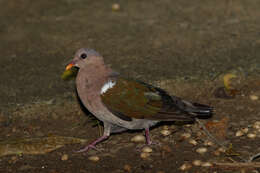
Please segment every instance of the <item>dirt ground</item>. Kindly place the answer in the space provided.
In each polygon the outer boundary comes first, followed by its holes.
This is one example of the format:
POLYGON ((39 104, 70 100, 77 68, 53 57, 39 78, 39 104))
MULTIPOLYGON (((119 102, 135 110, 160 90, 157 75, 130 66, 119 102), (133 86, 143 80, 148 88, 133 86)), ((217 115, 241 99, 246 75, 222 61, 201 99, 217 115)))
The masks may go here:
MULTIPOLYGON (((92 1, 74 0, 40 1, 25 0, 21 1, 11 0, 6 1, 0 0, 0 61, 1 65, 0 72, 1 76, 0 89, 0 172, 27 172, 62 173, 78 172, 82 173, 107 172, 161 173, 178 172, 259 172, 260 168, 254 165, 227 167, 216 163, 243 163, 251 156, 260 152, 260 130, 256 123, 260 120, 260 19, 260 0, 229 0, 195 1, 181 0, 139 1, 135 0, 127 1, 92 1), (211 105, 215 108, 215 115, 210 119, 202 121, 216 138, 228 147, 228 152, 222 152, 217 144, 211 144, 198 124, 180 124, 172 123, 159 125, 151 130, 152 139, 160 144, 151 146, 153 151, 148 154, 142 154, 141 148, 144 143, 137 143, 130 141, 134 136, 143 134, 143 131, 128 132, 113 135, 106 141, 97 146, 100 151, 91 151, 86 155, 74 152, 85 144, 75 144, 71 141, 63 142, 64 146, 50 152, 45 152, 46 148, 57 147, 57 144, 41 142, 36 145, 32 142, 22 144, 20 138, 34 139, 58 135, 64 137, 73 137, 83 139, 88 143, 100 135, 100 126, 95 126, 96 121, 88 114, 81 110, 74 93, 74 81, 66 82, 61 80, 61 75, 66 65, 71 59, 75 50, 82 47, 93 48, 100 52, 108 63, 123 75, 143 80, 166 89, 170 93, 189 100, 211 105), (237 86, 239 91, 234 98, 227 98, 221 94, 219 88, 223 87, 223 75, 235 72, 243 79, 237 86), (10 145, 21 149, 15 154, 3 156, 7 149, 11 151, 10 145), (205 165, 197 166, 193 165, 193 160, 201 160, 205 165), (167 129, 172 133, 166 136, 162 135, 161 131, 167 129), (113 3, 121 5, 119 10, 112 10, 113 3), (200 154, 196 151, 200 148, 206 148, 207 152, 200 154), (41 151, 45 154, 25 154, 31 151, 41 151), (97 156, 100 160, 94 161, 90 160, 89 156, 97 156), (241 136, 237 135, 239 130, 243 131, 241 136), (192 144, 191 139, 195 140, 197 144, 192 144), (205 162, 212 164, 206 167, 205 162), (190 133, 190 137, 182 136, 190 133)), ((260 162, 258 157, 251 164, 260 162)))

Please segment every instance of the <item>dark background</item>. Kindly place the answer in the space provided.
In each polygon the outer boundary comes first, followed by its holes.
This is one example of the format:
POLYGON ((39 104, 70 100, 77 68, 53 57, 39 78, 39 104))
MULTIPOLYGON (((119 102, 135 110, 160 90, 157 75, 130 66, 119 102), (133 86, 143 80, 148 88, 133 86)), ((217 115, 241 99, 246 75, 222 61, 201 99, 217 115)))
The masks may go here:
POLYGON ((179 78, 192 79, 209 79, 232 68, 241 68, 248 72, 254 73, 259 72, 260 56, 260 0, 254 0, 247 1, 241 0, 214 0, 210 1, 198 0, 193 1, 181 0, 140 1, 136 0, 126 1, 114 1, 58 0, 54 1, 12 0, 5 1, 1 0, 0 5, 1 10, 0 21, 0 73, 1 77, 0 90, 0 105, 7 105, 11 103, 22 103, 50 99, 71 90, 69 86, 60 79, 65 66, 72 58, 75 51, 82 47, 94 48, 105 57, 106 61, 112 64, 114 68, 126 75, 136 78, 152 81, 163 79, 174 79, 179 78), (120 3, 120 11, 113 11, 111 7, 113 3, 120 3))

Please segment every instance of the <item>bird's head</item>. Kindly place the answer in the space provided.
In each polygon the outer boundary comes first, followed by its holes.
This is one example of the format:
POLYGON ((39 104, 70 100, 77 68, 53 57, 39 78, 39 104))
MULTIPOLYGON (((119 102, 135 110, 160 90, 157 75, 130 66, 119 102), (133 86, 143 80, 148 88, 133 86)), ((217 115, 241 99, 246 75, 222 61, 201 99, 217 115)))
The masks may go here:
POLYGON ((96 64, 103 63, 103 59, 101 55, 99 53, 92 49, 84 48, 82 48, 77 51, 76 52, 72 61, 66 66, 66 70, 68 70, 72 68, 72 67, 76 67, 80 69, 83 68, 84 68, 92 64, 96 64))
POLYGON ((66 70, 64 72, 61 77, 64 80, 69 80, 73 79, 77 76, 78 70, 83 68, 87 68, 91 66, 94 66, 102 64, 103 66, 104 62, 102 57, 99 53, 92 49, 84 48, 82 48, 77 51, 76 52, 72 61, 66 66, 66 70))

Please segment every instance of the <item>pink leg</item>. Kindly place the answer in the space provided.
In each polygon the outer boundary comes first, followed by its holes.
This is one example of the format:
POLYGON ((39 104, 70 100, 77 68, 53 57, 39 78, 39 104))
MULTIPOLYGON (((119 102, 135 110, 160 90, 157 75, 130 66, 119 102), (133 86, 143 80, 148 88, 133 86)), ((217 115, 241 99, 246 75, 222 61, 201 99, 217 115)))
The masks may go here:
POLYGON ((146 144, 141 146, 137 147, 137 151, 141 151, 141 147, 142 148, 146 145, 160 145, 160 143, 154 142, 152 142, 149 134, 149 128, 145 128, 145 134, 146 140, 146 144))
POLYGON ((146 140, 147 145, 151 145, 152 143, 151 139, 150 138, 149 132, 149 128, 145 128, 145 132, 146 140))
POLYGON ((78 150, 80 151, 75 151, 79 153, 82 152, 86 152, 90 149, 96 149, 95 145, 100 142, 108 138, 110 136, 106 135, 104 135, 102 136, 93 142, 82 149, 78 150))

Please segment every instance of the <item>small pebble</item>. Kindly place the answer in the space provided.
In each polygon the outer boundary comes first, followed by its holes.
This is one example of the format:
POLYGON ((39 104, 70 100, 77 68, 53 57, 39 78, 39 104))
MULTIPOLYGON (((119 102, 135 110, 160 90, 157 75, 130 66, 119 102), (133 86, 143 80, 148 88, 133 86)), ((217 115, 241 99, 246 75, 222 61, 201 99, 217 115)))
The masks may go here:
POLYGON ((127 164, 125 165, 124 166, 124 170, 130 173, 131 171, 131 166, 127 164))
POLYGON ((254 123, 253 126, 254 129, 260 129, 260 124, 258 124, 254 123))
POLYGON ((132 142, 141 143, 141 142, 145 142, 146 139, 145 138, 143 135, 137 135, 132 138, 131 139, 132 142))
POLYGON ((237 137, 243 136, 245 134, 240 130, 238 130, 235 135, 237 137))
POLYGON ((255 101, 259 99, 259 97, 255 95, 251 95, 249 96, 252 101, 255 101))
POLYGON ((207 152, 207 148, 203 147, 196 149, 196 152, 200 154, 203 154, 207 152))
POLYGON ((13 134, 14 133, 15 133, 17 129, 14 127, 12 129, 13 134))
POLYGON ((68 160, 68 154, 63 154, 61 158, 62 161, 64 161, 68 160))
POLYGON ((212 165, 212 163, 208 162, 204 162, 200 165, 203 167, 211 167, 212 165))
POLYGON ((163 130, 168 130, 169 128, 169 126, 165 125, 161 128, 163 128, 163 130))
POLYGON ((17 162, 18 161, 18 157, 16 156, 12 156, 10 160, 9 159, 8 163, 13 164, 17 162))
POLYGON ((152 148, 151 148, 147 146, 145 146, 142 150, 142 152, 147 153, 151 153, 153 151, 152 148))
POLYGON ((256 137, 256 134, 250 133, 246 136, 249 138, 253 138, 252 139, 256 137))
POLYGON ((87 158, 91 161, 92 161, 96 162, 100 160, 101 159, 97 156, 91 156, 87 158))
POLYGON ((195 166, 200 166, 202 163, 202 161, 200 160, 195 160, 191 163, 195 166))
POLYGON ((227 151, 222 147, 221 146, 218 150, 219 152, 224 153, 227 151))
POLYGON ((194 145, 194 146, 198 144, 198 142, 196 140, 192 139, 190 139, 189 142, 190 144, 194 145))
POLYGON ((247 128, 241 128, 241 131, 244 133, 248 133, 249 129, 247 128))
POLYGON ((148 153, 142 152, 140 155, 141 158, 144 159, 148 159, 146 158, 150 157, 150 153, 148 153))
POLYGON ((191 136, 191 134, 189 133, 184 133, 180 136, 185 139, 192 137, 191 136))
POLYGON ((196 133, 197 137, 203 136, 202 135, 202 133, 200 132, 198 132, 196 133))
POLYGON ((163 136, 167 136, 171 134, 171 131, 167 130, 161 130, 160 132, 163 136))
POLYGON ((183 171, 185 171, 191 168, 192 166, 192 165, 188 163, 184 163, 179 169, 183 171))
POLYGON ((17 156, 13 156, 12 155, 11 160, 14 161, 18 160, 17 156))
POLYGON ((120 10, 120 5, 118 3, 114 3, 113 5, 112 3, 112 9, 113 11, 117 11, 120 10))
POLYGON ((215 144, 213 142, 206 140, 205 142, 204 140, 204 145, 207 146, 213 146, 215 144))

